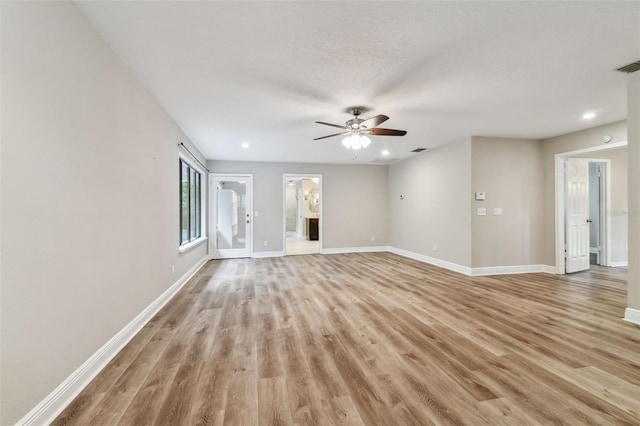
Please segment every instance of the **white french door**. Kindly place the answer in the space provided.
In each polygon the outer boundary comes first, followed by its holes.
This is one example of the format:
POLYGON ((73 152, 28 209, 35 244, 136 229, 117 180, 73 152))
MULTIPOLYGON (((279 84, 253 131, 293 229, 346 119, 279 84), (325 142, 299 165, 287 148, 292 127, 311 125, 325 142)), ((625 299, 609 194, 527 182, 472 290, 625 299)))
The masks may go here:
POLYGON ((589 269, 589 255, 590 251, 589 236, 590 223, 589 214, 589 160, 584 159, 568 158, 566 162, 566 251, 566 272, 570 273, 589 269))
POLYGON ((252 217, 252 175, 233 175, 211 174, 210 178, 211 198, 211 223, 210 248, 211 257, 215 259, 251 257, 252 253, 253 222, 252 217))

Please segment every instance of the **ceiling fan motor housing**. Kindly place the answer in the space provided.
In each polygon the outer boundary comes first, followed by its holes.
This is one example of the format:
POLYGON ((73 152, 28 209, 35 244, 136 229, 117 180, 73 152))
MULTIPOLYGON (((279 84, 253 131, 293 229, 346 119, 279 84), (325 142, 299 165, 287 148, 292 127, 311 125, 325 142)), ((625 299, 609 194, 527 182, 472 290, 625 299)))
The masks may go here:
POLYGON ((361 119, 356 117, 356 118, 346 121, 346 127, 355 130, 360 128, 360 124, 366 120, 361 119))

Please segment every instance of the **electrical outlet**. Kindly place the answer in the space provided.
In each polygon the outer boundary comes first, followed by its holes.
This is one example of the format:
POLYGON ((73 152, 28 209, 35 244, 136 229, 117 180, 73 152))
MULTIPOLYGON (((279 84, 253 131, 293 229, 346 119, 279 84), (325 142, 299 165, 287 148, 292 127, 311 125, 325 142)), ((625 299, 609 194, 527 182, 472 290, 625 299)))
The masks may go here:
POLYGON ((437 244, 434 244, 433 247, 433 251, 436 252, 438 251, 438 247, 437 244))
POLYGON ((266 239, 263 244, 264 246, 268 246, 268 242, 266 239))
POLYGON ((375 242, 375 236, 371 236, 371 242, 375 242))
POLYGON ((173 265, 171 265, 171 274, 174 275, 175 271, 175 266, 173 265))

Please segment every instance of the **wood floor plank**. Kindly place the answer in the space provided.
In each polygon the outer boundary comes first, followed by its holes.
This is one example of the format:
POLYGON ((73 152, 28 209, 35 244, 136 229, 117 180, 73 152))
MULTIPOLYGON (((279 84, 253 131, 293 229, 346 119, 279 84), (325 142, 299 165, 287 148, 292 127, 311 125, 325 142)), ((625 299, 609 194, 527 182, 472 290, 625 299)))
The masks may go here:
POLYGON ((287 377, 286 387, 288 394, 288 399, 289 409, 294 424, 299 425, 321 425, 330 423, 323 409, 319 391, 313 382, 312 376, 306 375, 290 376, 287 377))
POLYGON ((526 414, 521 410, 507 398, 499 398, 491 400, 480 402, 480 407, 486 414, 492 425, 511 426, 515 424, 523 426, 543 426, 543 424, 535 420, 526 414))
POLYGON ((330 420, 330 424, 350 426, 355 426, 364 425, 356 407, 350 397, 346 396, 338 397, 323 400, 323 404, 324 410, 330 420))
POLYGON ((307 255, 259 259, 233 259, 208 262, 56 419, 53 425, 143 425, 147 424, 200 425, 393 425, 469 424, 474 425, 606 424, 640 425, 640 327, 620 320, 626 305, 626 273, 624 269, 596 267, 589 271, 565 276, 542 274, 469 277, 388 253, 356 253, 333 255, 307 255))
POLYGON ((202 374, 196 388, 194 400, 194 404, 190 419, 186 424, 195 425, 200 425, 223 424, 226 404, 227 390, 232 377, 233 371, 229 365, 230 361, 226 360, 207 362, 202 367, 202 374))
POLYGON ((589 389, 589 392, 595 395, 599 398, 625 411, 634 417, 640 417, 640 386, 635 385, 594 367, 586 367, 572 371, 562 377, 567 381, 583 388, 589 389))
POLYGON ((224 424, 237 425, 259 425, 258 408, 258 378, 254 372, 240 371, 235 371, 232 376, 228 388, 225 409, 224 424))
POLYGON ((293 424, 288 402, 289 398, 287 388, 287 382, 284 376, 278 377, 259 378, 258 387, 259 423, 262 425, 284 426, 293 424))
POLYGON ((268 314, 260 314, 258 317, 258 342, 257 346, 258 360, 258 374, 259 378, 264 378, 284 376, 284 368, 281 361, 279 348, 281 344, 281 340, 278 331, 276 328, 273 312, 268 314))

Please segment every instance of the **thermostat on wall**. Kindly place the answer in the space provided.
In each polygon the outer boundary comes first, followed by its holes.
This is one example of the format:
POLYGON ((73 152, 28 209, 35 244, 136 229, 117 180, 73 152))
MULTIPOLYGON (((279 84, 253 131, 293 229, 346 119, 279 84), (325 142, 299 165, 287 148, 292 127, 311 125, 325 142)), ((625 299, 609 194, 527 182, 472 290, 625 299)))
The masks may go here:
POLYGON ((485 199, 485 192, 475 192, 475 200, 480 201, 484 201, 485 199))

